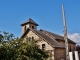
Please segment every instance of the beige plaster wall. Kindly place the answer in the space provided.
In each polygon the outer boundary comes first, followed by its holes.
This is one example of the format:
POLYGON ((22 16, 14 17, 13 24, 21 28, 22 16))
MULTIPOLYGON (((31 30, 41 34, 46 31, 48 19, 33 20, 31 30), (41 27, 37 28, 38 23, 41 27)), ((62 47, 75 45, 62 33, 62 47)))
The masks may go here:
POLYGON ((33 25, 35 30, 36 28, 37 30, 37 26, 33 24, 27 24, 23 26, 22 27, 22 34, 26 31, 24 29, 26 25, 26 29, 30 27, 31 29, 33 25))
MULTIPOLYGON (((51 52, 52 54, 51 59, 56 60, 65 59, 65 49, 56 48, 55 50, 52 46, 51 46, 45 41, 42 39, 37 35, 30 30, 26 36, 23 38, 25 38, 24 41, 24 43, 27 36, 30 37, 34 37, 35 40, 42 40, 37 43, 39 46, 41 50, 42 48, 42 44, 45 44, 46 48, 45 50, 48 51, 53 51, 51 52)), ((68 43, 70 44, 68 45, 75 47, 75 44, 68 43)), ((65 42, 61 41, 58 42, 65 44, 65 42)))
POLYGON ((33 25, 35 30, 36 28, 37 30, 37 26, 33 24, 30 25, 31 29, 33 25))
POLYGON ((29 27, 29 24, 22 26, 22 34, 26 31, 24 29, 26 25, 26 28, 29 27))
POLYGON ((38 44, 40 49, 42 49, 42 44, 45 44, 46 49, 44 50, 48 51, 51 51, 52 56, 48 58, 50 59, 47 60, 53 59, 54 60, 54 48, 51 46, 45 41, 38 36, 34 33, 31 31, 27 32, 29 33, 24 37, 24 42, 26 42, 26 37, 34 37, 35 40, 41 40, 36 44, 38 44))
POLYGON ((42 40, 37 43, 39 46, 41 50, 42 48, 42 44, 45 44, 46 49, 44 50, 53 50, 53 47, 49 45, 49 44, 39 37, 34 33, 31 31, 27 32, 29 33, 23 38, 25 38, 24 41, 25 42, 26 37, 34 37, 35 40, 42 40))

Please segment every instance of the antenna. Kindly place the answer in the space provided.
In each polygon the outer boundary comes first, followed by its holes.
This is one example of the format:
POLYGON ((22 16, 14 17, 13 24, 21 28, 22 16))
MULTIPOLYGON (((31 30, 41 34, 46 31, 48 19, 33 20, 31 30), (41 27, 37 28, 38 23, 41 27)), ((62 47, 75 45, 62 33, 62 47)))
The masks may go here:
POLYGON ((66 54, 66 60, 69 60, 69 53, 68 46, 67 33, 66 20, 65 16, 64 5, 62 5, 62 13, 63 17, 64 29, 64 38, 65 42, 66 54))
POLYGON ((29 17, 30 19, 30 14, 29 17))

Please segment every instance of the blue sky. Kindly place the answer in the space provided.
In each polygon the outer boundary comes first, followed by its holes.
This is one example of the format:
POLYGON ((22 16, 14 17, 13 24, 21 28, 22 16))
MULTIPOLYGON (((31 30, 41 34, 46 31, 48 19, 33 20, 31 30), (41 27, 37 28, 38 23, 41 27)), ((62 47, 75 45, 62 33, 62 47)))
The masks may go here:
POLYGON ((80 34, 80 29, 79 25, 80 21, 80 0, 0 0, 0 31, 6 31, 12 33, 16 36, 21 36, 21 28, 20 24, 22 23, 30 17, 31 18, 36 22, 39 24, 38 29, 43 29, 59 34, 63 34, 63 26, 62 11, 62 4, 64 4, 66 17, 67 23, 67 29, 69 34, 77 33, 80 34))

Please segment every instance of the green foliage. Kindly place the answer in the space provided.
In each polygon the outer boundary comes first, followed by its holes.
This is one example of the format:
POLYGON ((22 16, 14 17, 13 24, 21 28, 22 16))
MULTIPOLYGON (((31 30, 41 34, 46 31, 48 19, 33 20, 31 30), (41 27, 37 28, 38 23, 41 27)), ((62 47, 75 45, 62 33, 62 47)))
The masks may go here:
POLYGON ((5 31, 1 33, 1 32, 0 30, 0 35, 3 35, 1 36, 0 37, 0 42, 12 40, 14 36, 13 34, 6 32, 5 31))
POLYGON ((4 46, 0 47, 0 60, 46 60, 47 59, 49 55, 48 56, 48 52, 44 51, 43 52, 40 48, 39 50, 39 47, 36 43, 39 41, 31 40, 27 42, 23 43, 23 39, 19 38, 21 39, 11 40, 10 40, 5 43, 3 41, 2 45, 4 46))
POLYGON ((2 39, 3 37, 0 30, 0 42, 2 42, 2 39))
POLYGON ((48 57, 48 53, 44 51, 43 51, 40 49, 39 48, 37 44, 36 45, 36 41, 33 40, 31 41, 27 43, 28 42, 22 43, 21 42, 22 47, 21 45, 20 50, 21 52, 20 53, 22 57, 21 56, 22 60, 24 58, 30 60, 43 60, 47 58, 48 57))
POLYGON ((12 42, 5 42, 7 43, 2 43, 3 46, 0 48, 0 60, 16 60, 16 57, 15 59, 17 51, 16 47, 15 45, 14 47, 12 42))

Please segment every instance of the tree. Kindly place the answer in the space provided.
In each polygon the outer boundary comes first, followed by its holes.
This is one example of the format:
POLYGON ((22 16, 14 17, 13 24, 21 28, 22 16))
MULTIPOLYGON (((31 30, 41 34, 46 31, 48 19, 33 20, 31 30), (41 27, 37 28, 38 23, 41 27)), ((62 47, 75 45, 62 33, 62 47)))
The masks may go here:
POLYGON ((4 31, 3 34, 3 41, 12 40, 14 36, 12 33, 9 33, 4 31))
MULTIPOLYGON (((46 60, 49 56, 48 52, 46 51, 44 51, 38 48, 40 47, 35 43, 39 42, 34 40, 30 40, 27 42, 23 43, 23 39, 21 38, 19 38, 15 40, 8 40, 5 44, 3 41, 2 45, 3 45, 0 49, 0 60, 46 60)), ((6 38, 5 39, 8 37, 7 34, 8 36, 8 34, 5 33, 6 35, 4 35, 7 36, 6 38)))
POLYGON ((3 43, 3 45, 0 49, 0 60, 17 60, 15 59, 17 51, 13 48, 16 48, 8 44, 3 43))
POLYGON ((3 38, 2 34, 0 34, 0 42, 2 42, 2 38, 3 38))
POLYGON ((39 50, 39 47, 36 43, 39 41, 31 40, 28 42, 24 42, 26 43, 21 42, 18 44, 20 47, 21 48, 17 51, 21 51, 18 53, 20 55, 18 59, 21 58, 19 59, 25 60, 23 59, 28 60, 46 60, 47 59, 49 55, 48 56, 48 52, 44 51, 43 52, 40 48, 39 50))
POLYGON ((13 37, 13 34, 11 34, 7 32, 4 32, 0 35, 2 35, 0 42, 0 60, 16 60, 13 58, 17 52, 16 51, 14 48, 16 47, 11 45, 13 45, 12 41, 13 37), (5 41, 6 41, 6 42, 5 43, 5 41))

